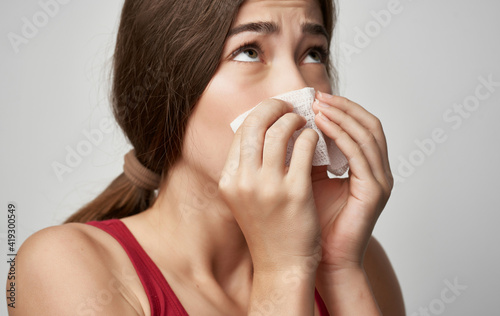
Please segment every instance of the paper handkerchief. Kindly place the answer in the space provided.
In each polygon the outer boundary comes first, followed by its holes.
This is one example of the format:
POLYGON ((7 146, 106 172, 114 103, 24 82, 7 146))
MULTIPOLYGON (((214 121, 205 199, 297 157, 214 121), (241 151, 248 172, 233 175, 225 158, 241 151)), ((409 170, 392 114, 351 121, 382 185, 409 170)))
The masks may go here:
MULTIPOLYGON (((315 114, 312 109, 312 104, 315 98, 315 88, 307 87, 302 89, 291 91, 271 98, 283 100, 292 104, 294 108, 292 112, 299 114, 307 119, 306 125, 299 130, 295 131, 288 142, 285 164, 289 166, 292 154, 294 143, 304 128, 310 128, 314 130, 318 133, 319 137, 312 163, 313 166, 317 166, 328 165, 327 170, 332 173, 338 176, 343 175, 348 168, 348 163, 346 158, 336 145, 334 141, 323 134, 316 125, 314 121, 315 114)), ((238 129, 250 112, 256 108, 256 106, 251 109, 238 116, 230 125, 234 133, 238 129)))

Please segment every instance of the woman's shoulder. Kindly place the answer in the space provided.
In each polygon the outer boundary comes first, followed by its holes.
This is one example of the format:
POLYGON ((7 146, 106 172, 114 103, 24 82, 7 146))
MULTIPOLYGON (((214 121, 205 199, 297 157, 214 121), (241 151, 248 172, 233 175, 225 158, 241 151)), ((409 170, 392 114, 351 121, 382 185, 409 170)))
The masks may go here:
POLYGON ((91 315, 101 313, 112 315, 138 315, 137 311, 124 297, 120 291, 120 284, 122 280, 113 273, 113 260, 107 260, 107 252, 99 238, 97 228, 81 223, 68 223, 42 229, 28 237, 19 249, 15 258, 15 280, 15 291, 18 298, 15 308, 9 308, 9 315, 91 315))
POLYGON ((74 268, 85 265, 95 265, 102 264, 104 268, 108 262, 102 262, 99 257, 102 244, 96 236, 91 234, 90 226, 82 223, 68 223, 44 228, 34 233, 25 240, 20 247, 15 260, 20 264, 21 259, 27 259, 22 264, 39 262, 45 260, 52 262, 57 266, 64 267, 67 262, 78 260, 79 264, 74 268))
POLYGON ((383 315, 405 315, 405 309, 403 297, 400 285, 395 272, 387 254, 381 244, 376 238, 372 236, 368 244, 365 254, 364 267, 372 288, 375 297, 383 315))
POLYGON ((29 236, 21 246, 18 253, 23 253, 28 249, 32 250, 37 248, 42 245, 47 246, 48 243, 52 246, 51 248, 64 246, 69 247, 73 246, 76 244, 85 244, 86 247, 92 249, 96 248, 95 239, 88 232, 87 228, 89 225, 81 223, 68 223, 59 225, 51 226, 42 229, 29 236))
POLYGON ((97 265, 102 263, 98 260, 99 248, 99 243, 89 234, 85 224, 79 223, 68 223, 60 225, 47 227, 40 230, 29 236, 22 244, 17 253, 16 260, 17 265, 22 266, 29 265, 33 269, 50 269, 53 267, 63 268, 68 267, 68 263, 77 263, 77 265, 71 265, 72 269, 89 265, 97 265))

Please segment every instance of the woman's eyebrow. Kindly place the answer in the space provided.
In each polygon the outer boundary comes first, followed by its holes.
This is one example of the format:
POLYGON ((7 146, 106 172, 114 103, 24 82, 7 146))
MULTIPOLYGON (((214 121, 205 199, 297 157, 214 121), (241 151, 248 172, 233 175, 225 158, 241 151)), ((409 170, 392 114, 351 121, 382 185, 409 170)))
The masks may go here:
MULTIPOLYGON (((244 32, 254 32, 266 34, 278 33, 280 32, 280 28, 275 22, 262 21, 258 22, 255 22, 239 25, 231 29, 228 34, 228 38, 237 34, 244 32)), ((322 35, 330 42, 329 36, 324 26, 320 24, 306 22, 301 25, 302 32, 307 33, 313 35, 322 35)))

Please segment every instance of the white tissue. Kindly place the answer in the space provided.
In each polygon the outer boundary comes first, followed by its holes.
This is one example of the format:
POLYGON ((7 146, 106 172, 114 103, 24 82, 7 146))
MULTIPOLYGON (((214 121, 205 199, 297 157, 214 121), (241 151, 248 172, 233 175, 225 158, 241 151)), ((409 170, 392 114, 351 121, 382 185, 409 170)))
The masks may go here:
MULTIPOLYGON (((338 176, 343 175, 348 168, 348 162, 346 158, 336 145, 332 139, 325 137, 315 124, 314 120, 315 114, 312 109, 312 104, 315 98, 315 88, 307 87, 302 89, 291 91, 271 98, 283 100, 292 104, 294 108, 292 112, 299 114, 307 119, 306 125, 299 130, 295 131, 288 142, 285 164, 289 166, 294 144, 301 132, 305 128, 310 128, 314 130, 318 133, 319 137, 312 163, 313 166, 319 166, 328 165, 327 170, 332 173, 338 176)), ((250 112, 256 108, 256 106, 251 109, 238 116, 230 125, 234 133, 238 129, 250 112)))

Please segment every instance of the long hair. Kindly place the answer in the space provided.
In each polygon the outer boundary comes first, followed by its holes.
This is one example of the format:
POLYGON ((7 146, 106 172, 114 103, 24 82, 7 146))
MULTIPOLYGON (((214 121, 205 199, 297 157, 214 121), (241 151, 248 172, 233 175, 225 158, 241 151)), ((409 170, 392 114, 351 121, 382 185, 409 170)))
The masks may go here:
MULTIPOLYGON (((227 35, 243 0, 125 0, 121 15, 116 44, 113 57, 111 102, 115 118, 135 150, 138 160, 147 168, 162 176, 162 180, 181 155, 183 141, 188 119, 198 100, 218 68, 227 35)), ((157 196, 154 190, 147 190, 134 186, 122 172, 103 192, 68 218, 64 223, 121 218, 136 214, 150 207, 157 196)), ((335 4, 330 0, 319 0, 325 27, 331 38, 336 20, 335 4)), ((326 64, 331 84, 336 86, 336 72, 328 57, 326 64)))

